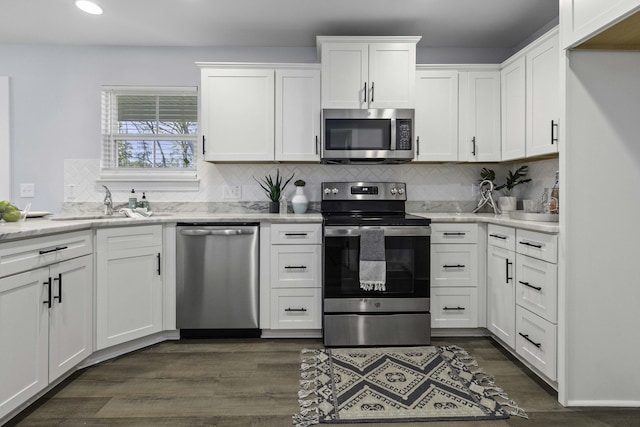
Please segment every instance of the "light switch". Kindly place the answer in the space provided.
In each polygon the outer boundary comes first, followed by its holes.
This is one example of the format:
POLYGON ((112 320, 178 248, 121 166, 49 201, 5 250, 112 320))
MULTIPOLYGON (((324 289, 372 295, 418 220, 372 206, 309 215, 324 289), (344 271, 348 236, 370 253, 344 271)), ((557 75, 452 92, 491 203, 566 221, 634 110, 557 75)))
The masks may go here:
POLYGON ((31 198, 35 197, 35 185, 32 183, 22 183, 24 184, 20 184, 20 197, 25 198, 31 198))

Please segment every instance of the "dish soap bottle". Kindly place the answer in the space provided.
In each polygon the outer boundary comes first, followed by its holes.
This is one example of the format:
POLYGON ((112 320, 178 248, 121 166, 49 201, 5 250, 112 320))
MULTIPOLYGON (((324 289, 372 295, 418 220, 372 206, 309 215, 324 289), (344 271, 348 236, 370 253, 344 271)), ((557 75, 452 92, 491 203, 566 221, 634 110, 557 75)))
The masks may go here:
POLYGON ((149 203, 147 199, 146 200, 146 195, 144 191, 142 194, 141 202, 140 200, 139 206, 144 209, 149 210, 149 203))
POLYGON ((551 190, 549 204, 549 209, 550 213, 555 214, 559 214, 559 173, 560 172, 556 171, 555 182, 551 190))
POLYGON ((137 205, 137 197, 135 193, 134 189, 132 189, 131 192, 129 199, 128 204, 129 209, 136 209, 137 205))

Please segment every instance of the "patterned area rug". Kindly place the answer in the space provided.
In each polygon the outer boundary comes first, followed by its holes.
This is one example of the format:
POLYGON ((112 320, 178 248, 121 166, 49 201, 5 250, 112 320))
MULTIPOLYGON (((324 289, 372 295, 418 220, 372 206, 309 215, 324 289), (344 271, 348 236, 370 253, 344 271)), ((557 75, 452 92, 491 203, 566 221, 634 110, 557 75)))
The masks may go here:
POLYGON ((293 424, 297 427, 306 427, 318 423, 365 422, 402 422, 460 420, 488 420, 503 419, 513 415, 527 418, 526 413, 495 384, 494 378, 477 368, 477 364, 462 348, 455 346, 427 346, 402 348, 370 348, 303 350, 302 355, 300 390, 298 394, 301 412, 293 416, 293 424))

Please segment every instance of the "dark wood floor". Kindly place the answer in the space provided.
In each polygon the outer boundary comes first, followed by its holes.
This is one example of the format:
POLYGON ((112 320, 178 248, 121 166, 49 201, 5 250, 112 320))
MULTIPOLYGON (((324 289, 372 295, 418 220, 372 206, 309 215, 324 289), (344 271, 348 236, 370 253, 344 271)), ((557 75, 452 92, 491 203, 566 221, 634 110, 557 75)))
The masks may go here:
MULTIPOLYGON (((78 372, 11 421, 6 426, 171 426, 280 427, 292 425, 291 415, 297 412, 297 395, 299 375, 299 353, 302 348, 321 348, 320 340, 226 340, 191 340, 162 343, 78 372)), ((497 384, 529 414, 529 420, 512 417, 504 421, 408 423, 396 423, 393 427, 422 426, 436 427, 553 426, 640 426, 640 409, 588 409, 564 408, 558 404, 555 392, 535 378, 529 371, 488 338, 457 338, 453 339, 434 339, 433 345, 457 344, 465 348, 486 372, 495 376, 497 384)), ((340 424, 344 426, 363 426, 363 424, 340 424)), ((372 427, 382 424, 365 424, 372 427)))

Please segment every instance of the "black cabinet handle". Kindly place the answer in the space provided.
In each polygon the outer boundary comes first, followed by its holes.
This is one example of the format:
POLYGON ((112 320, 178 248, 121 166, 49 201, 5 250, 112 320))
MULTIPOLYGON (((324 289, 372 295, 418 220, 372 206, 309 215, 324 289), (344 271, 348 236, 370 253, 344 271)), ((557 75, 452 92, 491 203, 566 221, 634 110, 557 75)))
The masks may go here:
POLYGON ((472 155, 475 156, 476 156, 476 139, 475 135, 472 139, 472 155))
POLYGON ((319 146, 318 137, 316 134, 315 139, 315 154, 318 155, 319 153, 319 146))
POLYGON ((373 104, 374 100, 374 93, 375 89, 374 86, 374 82, 372 82, 371 85, 371 101, 373 104))
POLYGON ((464 265, 459 264, 455 265, 443 265, 443 268, 463 268, 466 266, 464 265))
POLYGON ((519 281, 519 283, 528 287, 534 289, 538 291, 541 291, 542 289, 542 287, 537 287, 530 284, 529 282, 519 281))
POLYGON ((40 249, 39 254, 46 254, 48 253, 60 251, 68 248, 68 246, 64 246, 60 247, 56 247, 52 249, 46 250, 41 250, 40 249))
POLYGON ((54 296, 53 299, 55 300, 56 298, 61 305, 62 301, 62 274, 60 273, 57 278, 54 278, 53 280, 58 282, 58 296, 54 296))
POLYGON ((417 136, 416 141, 416 155, 419 156, 420 152, 420 143, 419 136, 417 136))
POLYGON ((157 270, 157 274, 160 275, 161 275, 161 255, 159 252, 157 255, 157 263, 158 261, 157 270))
POLYGON ((541 348, 541 343, 537 343, 531 340, 528 335, 524 334, 523 334, 519 332, 520 337, 521 336, 529 342, 538 348, 541 348))
POLYGON ((308 233, 285 233, 285 236, 307 236, 308 233))
POLYGON ((205 137, 203 134, 202 139, 202 153, 204 156, 205 152, 205 137))
POLYGON ((507 238, 506 236, 503 236, 495 234, 491 234, 488 236, 504 240, 508 239, 507 238))
POLYGON ((304 308, 287 308, 283 311, 288 312, 306 312, 307 310, 307 309, 303 307, 304 308))
POLYGON ((52 304, 52 297, 51 299, 52 291, 52 280, 50 276, 48 279, 48 281, 44 282, 43 283, 43 284, 48 285, 48 299, 42 303, 47 304, 48 308, 51 308, 52 304))
POLYGON ((283 268, 288 269, 305 269, 308 267, 304 265, 299 265, 301 266, 286 266, 283 268))
POLYGON ((448 311, 463 311, 466 309, 463 307, 449 307, 445 306, 443 309, 443 310, 448 311))
POLYGON ((446 236, 463 236, 467 234, 464 232, 444 232, 443 235, 446 236))
POLYGON ((364 103, 368 102, 367 101, 367 82, 365 82, 364 85, 364 103))
POLYGON ((540 249, 543 246, 540 244, 536 244, 528 242, 522 241, 521 240, 520 244, 536 248, 540 249))
POLYGON ((558 128, 558 124, 553 120, 551 120, 551 142, 552 146, 553 144, 558 142, 558 137, 555 135, 554 128, 558 128))
POLYGON ((510 279, 511 281, 513 278, 514 277, 509 277, 509 265, 513 265, 513 264, 511 261, 510 263, 508 259, 509 258, 505 259, 506 263, 506 282, 504 283, 508 283, 510 279))

